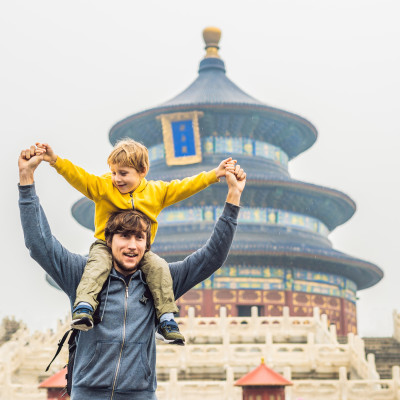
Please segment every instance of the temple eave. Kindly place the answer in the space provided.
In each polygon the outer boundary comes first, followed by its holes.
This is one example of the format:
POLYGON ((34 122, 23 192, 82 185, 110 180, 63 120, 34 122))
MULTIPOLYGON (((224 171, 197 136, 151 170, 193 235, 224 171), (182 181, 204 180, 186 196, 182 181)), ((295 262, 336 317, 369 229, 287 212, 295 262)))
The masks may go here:
MULTIPOLYGON (((383 271, 374 264, 359 259, 343 258, 314 253, 306 253, 299 251, 295 251, 285 250, 281 251, 277 250, 267 250, 251 249, 251 251, 238 249, 234 245, 228 258, 227 263, 231 260, 236 264, 243 262, 251 263, 261 257, 264 264, 273 265, 292 265, 293 263, 298 267, 302 267, 316 271, 322 271, 339 274, 352 280, 357 286, 358 290, 366 289, 378 283, 383 277, 383 271)), ((172 250, 166 249, 163 245, 163 248, 158 248, 157 253, 166 258, 172 261, 188 255, 192 249, 178 250, 172 250)))

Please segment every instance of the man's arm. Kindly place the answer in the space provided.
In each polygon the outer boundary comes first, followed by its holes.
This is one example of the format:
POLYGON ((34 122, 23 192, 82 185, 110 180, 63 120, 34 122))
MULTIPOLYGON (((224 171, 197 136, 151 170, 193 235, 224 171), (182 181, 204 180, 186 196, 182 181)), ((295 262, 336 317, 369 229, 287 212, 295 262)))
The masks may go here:
POLYGON ((174 291, 176 300, 194 286, 210 276, 219 268, 223 265, 228 255, 234 236, 236 229, 239 210, 240 198, 246 182, 246 175, 240 166, 236 166, 236 177, 227 171, 226 178, 228 186, 228 191, 227 200, 222 214, 216 224, 210 238, 204 246, 190 255, 183 261, 170 264, 170 269, 173 280, 174 291))
POLYGON ((51 276, 64 292, 65 292, 71 297, 75 297, 75 290, 78 284, 84 268, 86 261, 85 257, 70 252, 63 247, 53 236, 45 215, 35 191, 34 180, 34 172, 42 160, 41 156, 35 156, 34 145, 29 149, 22 151, 19 160, 19 174, 20 178, 19 187, 19 198, 20 216, 25 240, 25 244, 29 251, 32 258, 36 260, 43 269, 51 276))

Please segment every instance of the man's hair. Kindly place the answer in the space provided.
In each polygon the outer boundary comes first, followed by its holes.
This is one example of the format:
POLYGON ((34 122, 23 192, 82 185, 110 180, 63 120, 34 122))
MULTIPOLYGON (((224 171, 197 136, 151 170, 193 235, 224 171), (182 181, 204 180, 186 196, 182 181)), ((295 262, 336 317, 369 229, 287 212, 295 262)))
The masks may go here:
POLYGON ((151 246, 151 221, 146 215, 139 211, 135 210, 121 210, 112 212, 106 224, 105 231, 105 239, 107 243, 111 245, 113 238, 114 234, 129 234, 136 235, 143 232, 146 233, 146 251, 149 251, 151 246))
POLYGON ((149 169, 149 162, 148 149, 142 144, 132 139, 127 138, 117 142, 107 160, 109 166, 113 165, 117 165, 125 167, 130 167, 134 168, 137 172, 142 173, 147 173, 149 169))

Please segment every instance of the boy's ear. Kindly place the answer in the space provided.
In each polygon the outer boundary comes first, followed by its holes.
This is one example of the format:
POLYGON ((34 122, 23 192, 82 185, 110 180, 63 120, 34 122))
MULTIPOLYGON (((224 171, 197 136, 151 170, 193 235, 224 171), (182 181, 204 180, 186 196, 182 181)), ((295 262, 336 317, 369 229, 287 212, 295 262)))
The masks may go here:
POLYGON ((148 169, 147 168, 143 168, 142 172, 139 174, 143 177, 145 177, 147 175, 148 171, 148 169))

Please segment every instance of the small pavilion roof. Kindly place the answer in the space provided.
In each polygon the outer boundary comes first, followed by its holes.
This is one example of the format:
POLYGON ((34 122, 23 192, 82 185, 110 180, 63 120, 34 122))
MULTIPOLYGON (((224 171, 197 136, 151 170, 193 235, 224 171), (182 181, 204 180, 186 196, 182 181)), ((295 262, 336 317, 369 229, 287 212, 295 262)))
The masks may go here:
POLYGON ((266 366, 262 358, 261 364, 256 368, 235 382, 234 386, 286 386, 293 385, 293 383, 287 380, 282 376, 276 372, 266 366))
POLYGON ((41 388, 62 388, 66 387, 67 382, 66 379, 67 367, 66 367, 61 370, 55 374, 51 376, 42 382, 38 387, 41 388))

